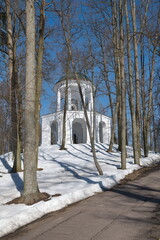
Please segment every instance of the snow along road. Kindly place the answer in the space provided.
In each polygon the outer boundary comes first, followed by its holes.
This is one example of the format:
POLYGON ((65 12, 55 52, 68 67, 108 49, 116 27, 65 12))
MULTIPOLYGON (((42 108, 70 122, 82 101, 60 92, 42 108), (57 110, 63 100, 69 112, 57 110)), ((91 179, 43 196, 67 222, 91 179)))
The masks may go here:
POLYGON ((126 184, 116 186, 110 190, 96 195, 62 210, 49 214, 41 219, 34 222, 1 239, 2 240, 71 240, 140 240, 138 239, 145 240, 160 239, 160 168, 154 168, 149 170, 136 180, 130 181, 126 184))
MULTIPOLYGON (((15 204, 7 205, 6 203, 21 195, 23 188, 23 172, 17 173, 9 173, 13 164, 11 153, 0 156, 0 234, 0 238, 34 221, 51 212, 59 210, 71 204, 87 198, 94 195, 99 192, 110 189, 117 184, 127 175, 140 167, 134 163, 132 148, 128 146, 127 151, 128 156, 127 161, 127 169, 125 170, 120 169, 121 163, 121 159, 120 152, 117 151, 117 145, 114 146, 114 152, 110 153, 107 152, 108 146, 107 144, 96 144, 97 156, 99 162, 104 173, 104 176, 99 176, 93 162, 93 158, 90 146, 89 144, 73 144, 71 145, 67 145, 67 151, 60 151, 58 145, 53 145, 39 148, 39 168, 44 169, 37 172, 39 188, 41 192, 47 192, 50 196, 51 200, 46 202, 42 201, 30 206, 26 206, 25 204, 15 204), (59 197, 55 197, 58 193, 59 197)), ((142 157, 140 160, 141 166, 147 166, 158 161, 159 161, 160 155, 150 151, 149 157, 142 157)))

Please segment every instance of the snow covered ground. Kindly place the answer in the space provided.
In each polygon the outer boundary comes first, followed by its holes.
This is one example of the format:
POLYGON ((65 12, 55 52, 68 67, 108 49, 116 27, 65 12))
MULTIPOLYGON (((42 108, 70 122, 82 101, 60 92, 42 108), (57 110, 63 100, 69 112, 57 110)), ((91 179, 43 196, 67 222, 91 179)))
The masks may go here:
MULTIPOLYGON (((61 196, 53 197, 48 201, 44 202, 44 201, 39 202, 31 206, 27 206, 23 204, 15 205, 17 204, 8 205, 4 205, 9 201, 19 196, 23 188, 23 172, 12 174, 8 173, 13 163, 11 159, 11 154, 5 154, 4 156, 0 156, 0 237, 1 237, 43 216, 44 214, 61 209, 70 204, 86 198, 104 190, 111 188, 128 174, 139 168, 139 166, 133 164, 133 159, 132 148, 128 147, 127 169, 122 171, 120 168, 120 154, 114 149, 115 153, 107 153, 106 150, 108 146, 104 144, 96 144, 97 156, 99 162, 103 170, 104 174, 103 176, 99 176, 93 162, 92 155, 89 144, 67 145, 67 151, 60 151, 58 145, 53 145, 49 147, 39 149, 39 168, 43 168, 43 171, 37 171, 39 187, 41 192, 46 192, 51 195, 57 194, 61 194, 61 196)), ((160 157, 160 154, 150 153, 149 158, 141 158, 141 165, 145 166, 154 161, 159 161, 160 157)))

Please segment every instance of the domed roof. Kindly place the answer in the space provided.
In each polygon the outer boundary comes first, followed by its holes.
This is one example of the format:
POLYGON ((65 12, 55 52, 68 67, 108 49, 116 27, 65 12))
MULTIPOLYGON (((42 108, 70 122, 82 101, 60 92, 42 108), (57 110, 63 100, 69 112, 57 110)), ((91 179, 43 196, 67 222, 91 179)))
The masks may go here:
MULTIPOLYGON (((81 80, 90 81, 91 83, 91 81, 86 75, 81 73, 77 73, 79 79, 81 80)), ((69 73, 68 76, 68 80, 75 80, 76 82, 76 77, 74 73, 69 73)), ((67 76, 66 75, 62 77, 58 80, 60 81, 55 82, 58 83, 62 81, 66 80, 67 76)))

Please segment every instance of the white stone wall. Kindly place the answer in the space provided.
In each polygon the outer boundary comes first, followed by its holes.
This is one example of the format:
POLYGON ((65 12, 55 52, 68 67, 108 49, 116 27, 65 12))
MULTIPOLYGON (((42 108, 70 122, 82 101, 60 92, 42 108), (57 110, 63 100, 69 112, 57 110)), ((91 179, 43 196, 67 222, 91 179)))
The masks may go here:
MULTIPOLYGON (((42 146, 46 146, 51 144, 51 126, 54 121, 57 121, 58 125, 58 144, 61 144, 62 138, 62 133, 63 115, 63 111, 62 111, 43 116, 42 117, 42 146)), ((99 127, 100 122, 102 122, 103 128, 102 133, 103 131, 103 142, 105 143, 109 143, 111 134, 111 119, 107 116, 96 113, 96 129, 95 127, 96 142, 100 142, 99 127)), ((73 121, 79 121, 77 122, 85 121, 84 111, 67 111, 66 133, 66 134, 66 143, 71 144, 73 143, 72 131, 72 127, 73 121)), ((87 127, 86 128, 85 133, 83 133, 87 135, 83 138, 86 138, 86 143, 90 143, 89 135, 87 127)), ((93 122, 93 112, 88 112, 88 114, 91 126, 92 126, 93 122)))

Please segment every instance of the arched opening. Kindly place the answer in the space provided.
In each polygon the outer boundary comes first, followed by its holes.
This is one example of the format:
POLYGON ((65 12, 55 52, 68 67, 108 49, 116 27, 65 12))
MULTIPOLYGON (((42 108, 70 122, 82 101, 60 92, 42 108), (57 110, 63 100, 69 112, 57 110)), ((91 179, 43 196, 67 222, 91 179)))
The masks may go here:
POLYGON ((74 104, 71 105, 71 110, 73 111, 77 111, 77 106, 74 104))
POLYGON ((76 111, 78 110, 78 100, 76 99, 71 99, 71 110, 76 111))
POLYGON ((65 99, 63 98, 61 98, 60 106, 60 110, 64 111, 62 110, 64 110, 65 99))
POLYGON ((85 119, 82 119, 78 118, 80 119, 75 119, 72 124, 72 139, 74 144, 82 143, 86 143, 86 124, 84 120, 85 119))
POLYGON ((105 123, 101 121, 99 124, 99 141, 102 143, 104 143, 104 137, 106 124, 105 123))
POLYGON ((89 98, 87 96, 85 99, 86 108, 88 111, 89 107, 89 98))
POLYGON ((51 126, 51 145, 56 144, 57 144, 58 140, 58 125, 57 121, 54 121, 51 126))

